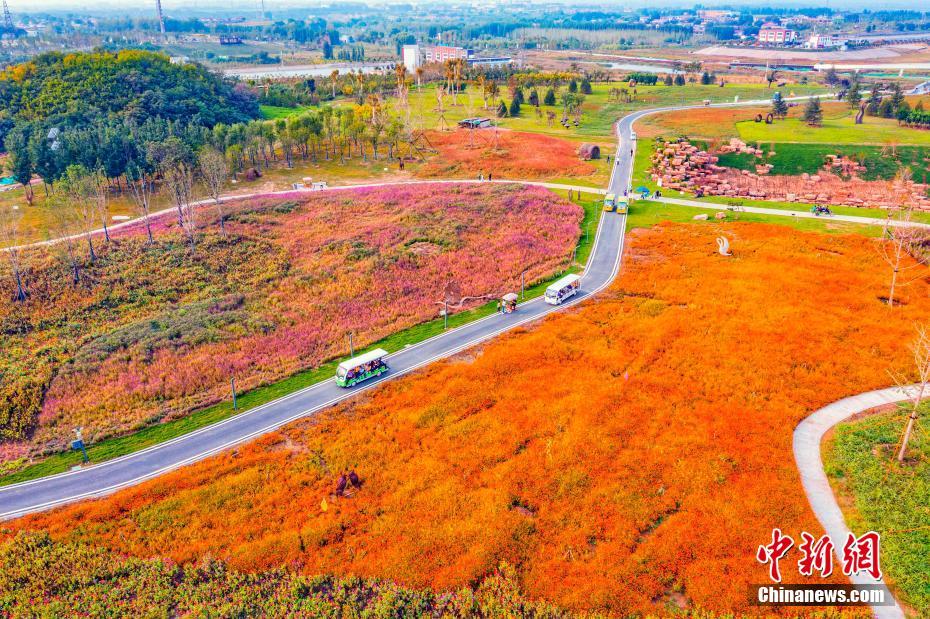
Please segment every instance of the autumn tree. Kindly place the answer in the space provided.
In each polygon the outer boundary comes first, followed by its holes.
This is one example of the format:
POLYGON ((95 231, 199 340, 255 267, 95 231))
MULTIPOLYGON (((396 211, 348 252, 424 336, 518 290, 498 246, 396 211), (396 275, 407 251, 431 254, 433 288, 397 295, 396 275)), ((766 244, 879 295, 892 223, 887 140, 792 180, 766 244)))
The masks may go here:
POLYGON ((6 255, 15 288, 14 299, 19 302, 24 302, 27 296, 23 280, 23 269, 21 259, 21 251, 19 247, 21 240, 19 228, 21 213, 12 207, 8 207, 0 210, 0 245, 3 245, 3 250, 6 255))
POLYGON ((225 215, 221 199, 221 195, 229 175, 227 163, 224 155, 214 148, 203 148, 198 155, 198 165, 200 174, 209 195, 213 200, 223 237, 227 238, 227 232, 225 228, 225 215))

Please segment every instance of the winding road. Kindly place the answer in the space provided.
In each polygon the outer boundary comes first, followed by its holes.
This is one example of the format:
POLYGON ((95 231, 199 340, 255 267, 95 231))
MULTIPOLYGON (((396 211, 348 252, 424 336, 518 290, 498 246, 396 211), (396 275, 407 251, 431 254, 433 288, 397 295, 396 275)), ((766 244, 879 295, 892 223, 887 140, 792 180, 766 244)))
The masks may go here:
MULTIPOLYGON (((374 387, 382 382, 402 376, 437 360, 446 358, 516 327, 577 304, 604 289, 614 280, 619 269, 627 216, 618 214, 605 214, 601 219, 578 295, 559 306, 550 306, 539 298, 521 304, 515 314, 495 314, 459 327, 389 355, 386 360, 392 370, 381 377, 349 389, 338 388, 334 380, 327 380, 204 428, 134 453, 89 467, 0 488, 0 520, 14 518, 83 499, 105 495, 192 463, 272 431, 292 421, 312 414, 374 387)), ((628 116, 617 124, 618 143, 617 162, 611 176, 609 191, 621 192, 629 186, 633 162, 630 134, 633 118, 628 116)))
MULTIPOLYGON (((407 374, 433 362, 451 356, 516 327, 580 303, 610 285, 619 271, 625 237, 626 215, 605 213, 600 222, 578 295, 560 306, 549 306, 539 298, 520 304, 517 312, 507 315, 495 314, 448 331, 387 356, 391 372, 351 389, 339 388, 332 379, 319 383, 215 424, 137 452, 82 469, 0 488, 0 520, 15 518, 87 498, 103 496, 205 458, 272 431, 288 423, 313 414, 387 381, 407 374)), ((820 459, 820 439, 830 427, 854 414, 886 402, 905 399, 904 391, 888 390, 851 397, 820 410, 798 425, 794 435, 794 450, 804 488, 816 515, 833 539, 844 539, 848 530, 825 476, 820 459)), ((701 106, 683 106, 644 110, 628 114, 615 125, 619 145, 607 190, 539 182, 523 182, 555 189, 572 189, 592 193, 621 193, 630 187, 636 144, 631 138, 633 124, 646 115, 701 106)), ((791 217, 813 217, 809 212, 746 207, 746 211, 791 217)), ((877 617, 892 619, 904 617, 899 605, 872 608, 877 617)), ((728 208, 722 205, 663 197, 662 202, 701 208, 728 208)), ((885 221, 856 216, 836 216, 838 220, 882 226, 885 221)), ((382 183, 330 188, 325 191, 346 190, 403 183, 382 183)), ((717 106, 758 105, 759 101, 717 104, 717 106)), ((138 220, 112 226, 111 230, 138 224, 138 220)), ((234 201, 251 196, 241 195, 225 198, 234 201)), ((278 192, 258 196, 283 195, 294 192, 278 192)), ((473 181, 409 181, 416 182, 477 182, 473 181)), ((170 208, 155 215, 175 212, 170 208)))

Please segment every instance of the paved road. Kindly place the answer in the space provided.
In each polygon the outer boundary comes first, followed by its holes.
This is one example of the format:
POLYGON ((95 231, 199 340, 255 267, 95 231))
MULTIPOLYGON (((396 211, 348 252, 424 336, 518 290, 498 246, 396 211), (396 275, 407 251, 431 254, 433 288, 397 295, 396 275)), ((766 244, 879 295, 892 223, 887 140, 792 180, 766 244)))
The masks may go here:
MULTIPOLYGON (((795 429, 793 439, 793 450, 803 487, 816 516, 835 545, 837 560, 842 561, 841 549, 850 532, 823 468, 821 452, 821 443, 824 435, 837 424, 855 415, 883 405, 900 402, 913 398, 913 392, 908 388, 894 387, 848 397, 833 403, 817 411, 802 421, 795 429)), ((872 606, 872 612, 877 619, 904 619, 903 611, 889 591, 886 595, 895 603, 890 606, 872 606)), ((884 584, 883 580, 876 580, 865 574, 850 577, 853 584, 884 584)), ((858 531, 860 535, 866 531, 858 531)))
MULTIPOLYGON (((521 304, 517 312, 509 315, 496 314, 452 330, 390 355, 387 359, 391 371, 380 378, 350 389, 342 389, 332 380, 320 383, 210 426, 138 452, 83 469, 0 488, 0 520, 12 518, 90 497, 104 495, 202 459, 276 429, 285 424, 333 405, 358 393, 413 371, 436 360, 448 357, 515 327, 576 304, 597 293, 611 283, 618 272, 624 237, 626 216, 617 214, 605 214, 600 223, 578 295, 561 306, 555 307, 545 304, 541 298, 521 304)), ((629 131, 630 121, 618 123, 619 163, 614 168, 609 187, 615 192, 628 187, 632 166, 629 131)))

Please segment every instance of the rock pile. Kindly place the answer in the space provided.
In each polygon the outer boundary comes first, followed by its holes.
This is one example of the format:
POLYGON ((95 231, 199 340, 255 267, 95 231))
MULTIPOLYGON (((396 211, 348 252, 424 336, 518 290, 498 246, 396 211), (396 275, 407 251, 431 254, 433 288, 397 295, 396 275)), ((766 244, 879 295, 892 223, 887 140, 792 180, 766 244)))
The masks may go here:
MULTIPOLYGON (((770 175, 772 165, 759 162, 755 167, 755 173, 748 170, 738 170, 718 165, 718 158, 683 140, 661 144, 653 155, 652 179, 661 187, 693 194, 698 197, 705 195, 716 195, 736 198, 743 197, 756 199, 880 208, 893 208, 908 201, 920 209, 930 211, 930 185, 912 182, 870 181, 863 180, 859 175, 864 169, 857 161, 837 155, 828 157, 821 173, 796 176, 770 175)), ((721 152, 735 152, 752 154, 761 158, 763 152, 735 139, 720 149, 721 152)))

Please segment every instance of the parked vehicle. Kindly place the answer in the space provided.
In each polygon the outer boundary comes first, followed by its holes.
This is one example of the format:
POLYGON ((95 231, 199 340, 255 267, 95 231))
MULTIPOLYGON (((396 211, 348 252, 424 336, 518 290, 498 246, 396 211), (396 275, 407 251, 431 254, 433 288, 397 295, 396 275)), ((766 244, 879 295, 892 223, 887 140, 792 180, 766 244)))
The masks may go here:
POLYGON ((616 212, 622 214, 628 213, 629 207, 629 197, 623 197, 618 200, 616 207, 616 212))
POLYGON ((388 354, 385 350, 378 348, 343 362, 339 364, 336 374, 336 383, 341 387, 351 387, 359 383, 387 372, 389 368, 384 359, 388 354))
POLYGON ((576 274, 570 274, 560 279, 548 287, 547 287, 544 298, 545 302, 551 305, 559 305, 569 298, 577 294, 580 284, 581 277, 576 274))

